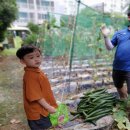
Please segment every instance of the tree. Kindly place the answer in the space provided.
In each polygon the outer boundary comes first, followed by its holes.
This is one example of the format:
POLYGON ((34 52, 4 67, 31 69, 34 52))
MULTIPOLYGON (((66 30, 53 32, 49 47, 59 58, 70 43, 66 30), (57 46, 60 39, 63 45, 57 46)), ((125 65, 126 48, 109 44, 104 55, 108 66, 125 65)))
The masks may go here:
POLYGON ((31 22, 29 22, 27 26, 31 31, 33 33, 37 33, 35 34, 39 33, 39 26, 38 25, 31 22))
POLYGON ((0 41, 1 43, 4 39, 5 33, 7 29, 7 27, 9 27, 12 22, 17 18, 17 9, 16 0, 0 0, 0 41))

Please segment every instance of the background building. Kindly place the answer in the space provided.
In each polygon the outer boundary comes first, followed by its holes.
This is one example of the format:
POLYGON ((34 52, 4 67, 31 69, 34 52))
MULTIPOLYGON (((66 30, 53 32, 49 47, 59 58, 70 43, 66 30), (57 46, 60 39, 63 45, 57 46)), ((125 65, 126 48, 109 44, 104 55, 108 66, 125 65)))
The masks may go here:
POLYGON ((54 12, 50 12, 50 14, 54 16, 56 19, 56 25, 59 26, 60 26, 60 19, 62 15, 75 15, 76 14, 77 6, 77 2, 74 0, 54 0, 54 4, 55 2, 54 7, 54 12))
MULTIPOLYGON (((45 20, 49 20, 49 15, 54 15, 54 16, 57 20, 57 22, 58 26, 60 23, 60 19, 61 15, 74 15, 76 14, 77 6, 77 0, 17 0, 18 10, 19 8, 18 18, 14 23, 15 26, 26 26, 28 22, 32 22, 36 24, 40 24, 44 22, 45 20)), ((81 3, 83 3, 97 10, 99 10, 103 12, 118 12, 124 14, 127 12, 130 2, 130 0, 95 0, 81 0, 81 3)), ((84 7, 85 7, 84 5, 80 4, 81 5, 84 7)))
POLYGON ((52 0, 17 0, 17 4, 19 12, 18 14, 18 18, 14 23, 14 25, 21 26, 26 26, 28 22, 32 22, 36 24, 41 24, 44 20, 48 20, 48 12, 54 12, 54 1, 52 0))
MULTIPOLYGON (((99 0, 101 1, 95 4, 89 6, 93 7, 92 8, 105 12, 111 12, 109 13, 117 12, 123 14, 125 14, 126 13, 128 9, 130 4, 130 0, 108 0, 110 1, 106 0, 99 0)), ((84 1, 85 3, 89 5, 90 4, 86 2, 88 1, 85 2, 85 0, 84 1)))
POLYGON ((124 14, 126 11, 127 13, 128 6, 129 8, 130 0, 117 0, 119 1, 115 0, 109 0, 107 3, 105 0, 104 5, 104 11, 107 12, 118 12, 124 14))

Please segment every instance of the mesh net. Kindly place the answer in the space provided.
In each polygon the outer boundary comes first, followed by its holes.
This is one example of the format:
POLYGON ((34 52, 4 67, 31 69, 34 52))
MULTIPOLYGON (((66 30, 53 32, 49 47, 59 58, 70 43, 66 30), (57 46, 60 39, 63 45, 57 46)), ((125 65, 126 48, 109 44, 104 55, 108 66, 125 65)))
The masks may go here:
POLYGON ((121 29, 127 25, 125 17, 120 16, 116 15, 116 17, 112 16, 113 15, 98 12, 88 7, 82 8, 80 7, 76 17, 72 15, 65 15, 49 13, 49 27, 47 23, 47 29, 44 30, 44 39, 42 44, 40 44, 43 49, 44 56, 48 56, 47 59, 47 65, 49 68, 49 61, 52 68, 47 71, 48 75, 52 82, 52 86, 58 86, 58 92, 62 92, 63 89, 68 92, 72 91, 74 92, 76 86, 76 90, 83 88, 87 88, 91 87, 109 85, 113 84, 111 77, 112 62, 114 54, 113 54, 115 50, 108 52, 105 47, 104 42, 103 36, 101 35, 100 28, 102 24, 106 24, 107 26, 111 28, 111 38, 115 31, 121 29), (56 24, 54 17, 60 17, 60 22, 56 24))
POLYGON ((113 32, 124 27, 126 22, 125 18, 119 16, 117 17, 112 17, 111 15, 99 12, 96 11, 88 7, 84 7, 86 8, 79 8, 79 12, 77 15, 77 20, 74 16, 70 15, 68 16, 66 15, 49 13, 50 29, 46 30, 46 32, 44 38, 44 43, 41 44, 43 48, 44 52, 44 55, 56 57, 59 56, 69 56, 70 52, 71 42, 75 42, 73 47, 73 53, 74 57, 83 58, 90 57, 101 58, 106 55, 110 58, 111 57, 110 55, 114 52, 109 53, 109 57, 108 53, 105 48, 104 43, 102 36, 100 32, 100 25, 105 24, 113 29, 113 32), (54 24, 55 20, 53 19, 57 17, 61 18, 60 19, 60 23, 54 24), (77 23, 76 27, 74 31, 74 24, 75 18, 77 23), (75 35, 72 34, 75 33, 75 35), (72 40, 73 37, 73 41, 72 40))

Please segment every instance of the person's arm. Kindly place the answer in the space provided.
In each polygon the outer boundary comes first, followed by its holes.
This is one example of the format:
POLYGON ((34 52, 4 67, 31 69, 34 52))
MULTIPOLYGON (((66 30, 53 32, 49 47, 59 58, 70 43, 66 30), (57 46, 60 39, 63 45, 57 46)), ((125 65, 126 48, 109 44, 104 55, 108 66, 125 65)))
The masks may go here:
POLYGON ((114 47, 112 43, 111 42, 110 38, 109 38, 106 36, 104 36, 105 45, 107 50, 112 50, 114 47))
POLYGON ((56 109, 54 107, 47 103, 45 99, 43 98, 41 99, 39 99, 38 102, 41 106, 48 110, 48 112, 52 114, 56 112, 56 109))
POLYGON ((109 30, 104 24, 101 28, 101 31, 104 38, 105 44, 107 50, 112 50, 114 47, 109 37, 110 32, 110 28, 109 30))

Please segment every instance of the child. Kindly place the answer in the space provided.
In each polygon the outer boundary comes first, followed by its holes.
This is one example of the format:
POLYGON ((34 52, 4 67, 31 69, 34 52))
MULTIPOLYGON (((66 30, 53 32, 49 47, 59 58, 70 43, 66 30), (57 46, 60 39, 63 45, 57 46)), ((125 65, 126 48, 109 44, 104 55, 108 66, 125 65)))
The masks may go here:
POLYGON ((41 66, 42 58, 41 52, 37 47, 30 45, 25 45, 27 46, 23 46, 17 50, 16 55, 20 60, 21 63, 25 65, 25 69, 24 67, 25 72, 23 78, 23 93, 24 103, 24 107, 28 122, 28 124, 31 129, 32 130, 44 130, 50 128, 52 125, 48 116, 50 112, 51 114, 56 112, 56 108, 58 107, 56 103, 56 101, 53 95, 50 84, 47 78, 43 72, 39 69, 40 64, 41 66))

